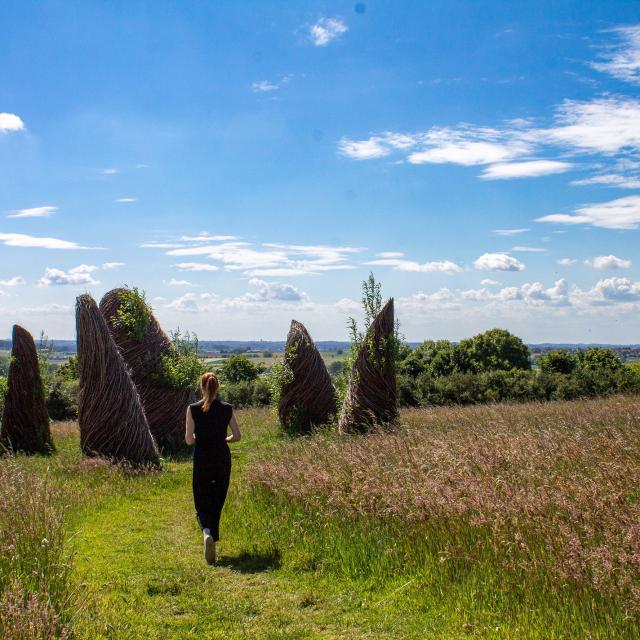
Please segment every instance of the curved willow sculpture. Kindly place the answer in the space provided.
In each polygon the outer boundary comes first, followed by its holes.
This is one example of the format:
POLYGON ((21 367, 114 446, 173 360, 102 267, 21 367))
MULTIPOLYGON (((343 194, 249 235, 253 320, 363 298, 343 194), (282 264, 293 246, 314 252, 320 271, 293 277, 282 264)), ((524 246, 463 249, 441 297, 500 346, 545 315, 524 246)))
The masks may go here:
POLYGON ((0 446, 13 451, 23 451, 29 453, 42 453, 47 454, 53 451, 48 412, 46 406, 36 347, 32 335, 19 325, 14 325, 12 333, 12 353, 8 376, 8 388, 5 400, 0 437, 0 446))
POLYGON ((159 369, 163 357, 173 347, 170 339, 152 314, 144 335, 140 340, 127 334, 123 329, 116 328, 113 322, 122 304, 122 296, 127 290, 118 287, 106 293, 100 303, 100 310, 105 318, 112 336, 130 370, 132 378, 140 396, 151 432, 161 450, 168 452, 174 452, 184 447, 184 432, 185 414, 187 405, 196 399, 192 390, 171 388, 154 379, 152 374, 159 369))
POLYGON ((289 375, 281 390, 278 408, 279 419, 283 427, 291 433, 309 433, 314 426, 326 424, 336 412, 335 390, 324 362, 315 344, 303 324, 293 319, 292 321, 285 348, 285 362, 289 375))
POLYGON ((92 297, 87 294, 77 297, 76 313, 78 364, 80 385, 79 394, 79 421, 82 451, 89 456, 101 456, 120 461, 126 461, 136 464, 159 464, 158 450, 152 435, 138 394, 123 358, 111 336, 105 320, 92 297))
POLYGON ((389 299, 371 325, 360 347, 350 373, 348 387, 339 421, 339 432, 344 433, 364 433, 378 427, 391 425, 397 421, 397 402, 396 379, 393 342, 395 338, 394 311, 393 299, 389 299))

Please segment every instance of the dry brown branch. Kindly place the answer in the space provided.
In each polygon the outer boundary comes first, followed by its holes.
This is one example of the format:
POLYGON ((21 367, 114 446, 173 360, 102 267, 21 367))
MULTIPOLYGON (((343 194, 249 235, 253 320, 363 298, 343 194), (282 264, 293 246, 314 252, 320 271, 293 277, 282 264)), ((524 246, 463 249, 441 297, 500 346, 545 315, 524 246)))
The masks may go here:
POLYGON ((307 433, 315 426, 326 424, 336 412, 335 390, 324 362, 315 344, 303 324, 292 319, 285 349, 285 363, 290 371, 290 378, 282 387, 279 402, 278 411, 281 424, 290 432, 307 433))
POLYGON ((157 446, 153 438, 137 391, 129 373, 127 366, 110 333, 107 324, 96 303, 88 294, 77 297, 76 313, 78 364, 80 384, 79 395, 79 421, 82 451, 89 456, 101 456, 120 461, 125 460, 134 464, 159 463, 157 446))
POLYGON ((18 325, 14 325, 12 336, 12 354, 8 377, 8 388, 4 407, 0 437, 0 447, 15 451, 23 451, 29 453, 50 453, 53 449, 48 416, 41 377, 37 352, 33 338, 29 332, 18 325))
POLYGON ((339 422, 339 432, 344 433, 364 433, 377 427, 392 425, 397 419, 396 382, 395 366, 392 353, 392 342, 395 338, 394 333, 394 305, 392 297, 380 311, 368 330, 351 369, 348 386, 339 422))
POLYGON ((151 431, 160 449, 166 452, 175 452, 184 446, 184 425, 186 406, 196 399, 191 389, 173 389, 152 378, 152 373, 159 370, 163 356, 172 348, 172 343, 153 315, 142 340, 127 335, 126 330, 115 328, 113 321, 122 303, 121 296, 126 290, 119 288, 106 293, 100 303, 100 310, 105 318, 110 331, 129 368, 143 405, 151 431))

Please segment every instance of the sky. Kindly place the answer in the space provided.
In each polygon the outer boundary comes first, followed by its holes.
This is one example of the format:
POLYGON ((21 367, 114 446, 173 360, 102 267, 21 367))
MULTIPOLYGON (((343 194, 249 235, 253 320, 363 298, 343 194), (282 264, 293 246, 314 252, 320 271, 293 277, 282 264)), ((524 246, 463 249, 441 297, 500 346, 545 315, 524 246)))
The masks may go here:
POLYGON ((108 289, 125 284, 142 288, 164 328, 194 331, 201 339, 285 339, 292 317, 305 323, 315 340, 347 339, 347 317, 359 315, 360 282, 372 271, 387 296, 393 296, 403 335, 409 340, 465 338, 495 326, 506 328, 530 342, 640 343, 640 3, 632 0, 499 2, 451 0, 372 2, 178 1, 4 0, 0 17, 0 337, 9 337, 13 322, 54 339, 75 337, 74 298, 87 291, 98 300, 108 289))

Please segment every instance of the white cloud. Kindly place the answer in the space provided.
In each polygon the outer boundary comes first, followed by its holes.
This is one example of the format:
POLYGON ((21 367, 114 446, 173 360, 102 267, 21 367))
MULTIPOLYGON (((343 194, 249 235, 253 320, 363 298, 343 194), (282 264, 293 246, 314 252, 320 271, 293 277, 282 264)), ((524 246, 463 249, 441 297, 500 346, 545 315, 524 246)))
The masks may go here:
POLYGON ((119 268, 125 266, 125 263, 121 262, 105 262, 107 263, 103 263, 99 266, 104 270, 111 270, 119 268))
POLYGON ((21 276, 15 276, 5 280, 0 280, 0 286, 5 286, 10 287, 22 285, 26 284, 26 280, 21 276))
POLYGON ((140 248, 163 249, 173 249, 185 247, 184 243, 172 242, 161 242, 149 241, 140 245, 140 248))
POLYGON ((338 148, 340 153, 354 159, 364 160, 382 157, 388 155, 392 150, 383 145, 381 139, 376 137, 373 137, 366 140, 356 141, 343 138, 339 141, 338 148))
POLYGON ((640 24, 615 28, 611 31, 619 37, 619 43, 615 46, 607 47, 602 55, 603 62, 594 62, 590 65, 597 70, 611 75, 616 78, 627 82, 636 83, 640 82, 640 24))
POLYGON ((279 87, 279 85, 270 82, 266 80, 261 81, 252 83, 251 87, 252 91, 257 92, 268 92, 277 90, 279 87))
POLYGON ((255 92, 270 92, 275 91, 279 89, 291 81, 293 75, 289 74, 284 76, 277 82, 273 82, 266 80, 251 83, 251 90, 255 92))
POLYGON ((57 211, 57 207, 53 206, 41 206, 39 207, 29 208, 18 210, 11 214, 6 217, 10 218, 33 218, 48 217, 57 211))
POLYGON ((547 249, 543 248, 534 247, 518 245, 510 248, 510 252, 533 253, 540 253, 547 252, 547 249))
POLYGON ((528 228, 516 228, 512 229, 496 229, 491 232, 499 236, 512 236, 522 234, 531 230, 528 228))
POLYGON ((397 258, 382 258, 366 262, 366 265, 389 266, 396 270, 400 271, 421 273, 428 272, 439 272, 451 275, 464 271, 459 265, 454 262, 449 260, 420 263, 413 261, 397 258))
POLYGON ((629 260, 619 258, 613 255, 606 256, 599 256, 586 260, 585 261, 585 265, 592 267, 599 270, 616 269, 626 269, 631 268, 632 262, 629 260))
POLYGON ((207 263, 197 262, 185 262, 183 263, 178 263, 173 266, 177 267, 180 271, 207 272, 211 272, 219 270, 218 266, 207 263))
POLYGON ((499 282, 492 279, 484 279, 479 283, 483 286, 495 286, 500 284, 499 282))
POLYGON ((614 277, 599 280, 593 288, 586 292, 576 289, 573 296, 576 304, 583 304, 600 306, 640 301, 640 282, 633 282, 628 278, 621 278, 614 277))
POLYGON ((215 294, 203 294, 187 293, 169 302, 165 306, 166 308, 181 312, 190 312, 194 313, 205 312, 212 309, 212 305, 217 302, 218 298, 215 294))
POLYGON ((174 278, 172 278, 166 283, 170 286, 198 286, 193 283, 187 280, 182 279, 182 280, 174 278))
POLYGON ((247 299, 264 302, 271 300, 286 301, 300 301, 306 299, 306 295, 293 285, 289 284, 274 282, 269 282, 255 278, 248 282, 258 289, 255 293, 247 294, 247 299))
MULTIPOLYGON (((221 262, 227 271, 242 271, 246 276, 275 277, 317 274, 328 271, 351 269, 356 268, 347 261, 350 254, 361 252, 362 248, 352 247, 335 247, 323 245, 289 245, 278 243, 264 243, 261 248, 253 248, 250 243, 238 241, 215 244, 198 244, 205 236, 188 237, 183 235, 183 240, 191 241, 192 245, 170 249, 167 254, 173 256, 205 256, 212 260, 221 262)), ((180 264, 196 264, 184 262, 180 264)))
POLYGON ((532 177, 538 177, 553 174, 566 172, 574 166, 571 163, 559 161, 547 160, 529 160, 531 161, 493 164, 489 166, 481 173, 480 177, 487 180, 510 179, 532 177))
POLYGON ((71 269, 66 272, 60 269, 47 267, 44 274, 38 282, 38 286, 44 287, 45 286, 82 285, 89 285, 100 284, 90 275, 99 268, 94 265, 87 265, 83 264, 71 269))
POLYGON ((301 291, 294 285, 276 282, 270 282, 255 278, 248 282, 255 289, 238 297, 221 299, 217 295, 206 293, 199 294, 187 293, 166 304, 165 308, 177 311, 196 313, 217 312, 226 309, 254 311, 262 310, 272 305, 282 306, 297 305, 308 300, 307 294, 301 291))
POLYGON ((467 166, 498 163, 512 159, 532 151, 532 145, 527 141, 508 131, 502 132, 494 129, 462 127, 457 130, 448 128, 432 129, 421 137, 421 145, 427 148, 410 153, 406 160, 412 164, 437 163, 451 163, 467 166))
POLYGON ((381 252, 376 254, 376 257, 383 258, 400 258, 406 255, 402 252, 398 252, 388 251, 386 252, 381 252))
POLYGON ((550 287, 545 287, 541 282, 526 283, 519 287, 505 287, 496 291, 485 289, 453 290, 444 288, 432 293, 419 292, 410 296, 398 298, 397 307, 403 311, 416 313, 438 310, 457 310, 478 304, 483 308, 490 306, 495 308, 502 313, 520 306, 527 308, 560 308, 569 306, 571 302, 568 282, 564 279, 559 279, 550 287))
POLYGON ((566 258, 561 258, 556 261, 558 265, 563 266, 570 266, 574 265, 577 261, 576 259, 566 258))
POLYGON ((23 130, 25 127, 23 122, 20 117, 14 114, 8 113, 0 113, 0 133, 14 132, 23 130))
POLYGON ((309 32, 310 38, 314 45, 319 46, 325 46, 348 31, 348 28, 344 21, 338 18, 321 18, 315 24, 310 27, 309 32))
POLYGON ((602 174, 583 179, 575 180, 570 183, 573 186, 602 185, 628 189, 636 189, 640 188, 640 177, 632 176, 627 176, 619 174, 602 174))
POLYGON ((3 242, 6 246, 35 248, 56 249, 80 250, 89 248, 80 245, 74 242, 53 238, 32 236, 24 234, 10 233, 0 233, 0 242, 3 242))
MULTIPOLYGON (((566 100, 556 107, 553 121, 550 126, 535 126, 530 120, 514 119, 498 127, 476 127, 463 123, 455 127, 434 127, 424 132, 408 133, 388 131, 374 134, 360 140, 343 137, 338 144, 338 152, 354 159, 368 160, 389 156, 394 152, 403 152, 403 160, 413 164, 438 163, 451 163, 465 166, 488 165, 479 176, 484 179, 507 179, 542 176, 568 171, 576 166, 565 159, 567 155, 602 154, 608 158, 617 154, 626 154, 640 149, 640 99, 616 95, 608 95, 585 101, 566 100), (541 153, 550 154, 556 147, 561 158, 535 159, 530 156, 541 153)), ((639 175, 623 175, 619 177, 598 178, 577 181, 573 184, 617 184, 626 188, 634 188, 639 175)))
POLYGON ((625 149, 640 149, 640 100, 619 96, 609 96, 584 102, 567 100, 557 109, 556 118, 558 126, 536 132, 540 139, 588 152, 599 152, 605 154, 613 154, 625 149))
POLYGON ((180 238, 180 241, 184 242, 195 243, 204 243, 222 241, 230 241, 237 240, 236 236, 228 235, 212 235, 207 232, 202 232, 194 236, 185 235, 180 238))
POLYGON ((120 169, 114 168, 105 168, 100 170, 100 172, 104 175, 113 175, 118 173, 120 169))
POLYGON ((597 227, 611 229, 637 229, 640 225, 640 196, 632 195, 602 203, 587 205, 579 208, 572 214, 550 214, 535 220, 539 222, 548 222, 562 224, 585 224, 597 227))
POLYGON ((132 203, 137 201, 137 198, 129 197, 121 197, 123 198, 119 198, 114 202, 119 203, 132 203))
POLYGON ((25 315, 30 316, 38 314, 50 315, 61 314, 67 315, 72 312, 72 308, 68 305, 63 305, 55 303, 50 303, 37 306, 27 307, 23 307, 15 309, 4 308, 0 308, 0 315, 8 316, 25 315))
POLYGON ((360 303, 349 298, 342 298, 336 302, 334 306, 338 309, 343 312, 347 312, 358 311, 362 308, 360 303))
POLYGON ((473 264, 476 269, 486 271, 521 271, 525 269, 525 265, 517 259, 505 253, 485 253, 475 260, 473 264))

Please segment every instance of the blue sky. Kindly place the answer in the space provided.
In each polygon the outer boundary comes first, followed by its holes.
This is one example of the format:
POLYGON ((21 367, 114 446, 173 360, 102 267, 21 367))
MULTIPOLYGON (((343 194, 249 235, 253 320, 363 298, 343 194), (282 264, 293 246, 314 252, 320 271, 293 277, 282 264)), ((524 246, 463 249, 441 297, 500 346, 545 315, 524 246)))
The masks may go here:
POLYGON ((640 342, 640 254, 640 2, 222 2, 32 2, 3 2, 0 38, 0 336, 8 336, 14 321, 55 338, 74 337, 74 297, 87 291, 96 296, 124 283, 144 289, 164 327, 195 330, 202 339, 284 339, 291 317, 305 322, 315 339, 345 339, 347 316, 357 314, 360 281, 372 270, 388 295, 394 295, 404 335, 411 340, 464 337, 494 326, 506 327, 529 341, 640 342))

